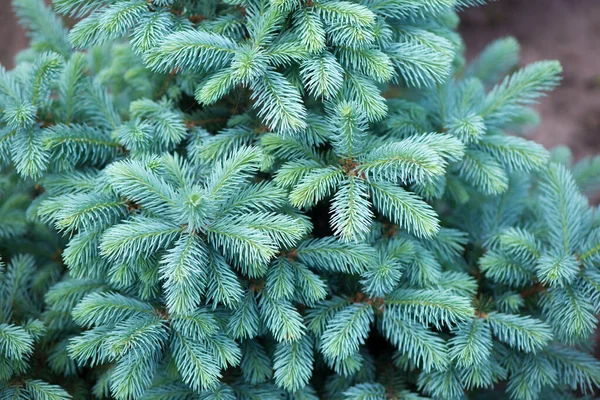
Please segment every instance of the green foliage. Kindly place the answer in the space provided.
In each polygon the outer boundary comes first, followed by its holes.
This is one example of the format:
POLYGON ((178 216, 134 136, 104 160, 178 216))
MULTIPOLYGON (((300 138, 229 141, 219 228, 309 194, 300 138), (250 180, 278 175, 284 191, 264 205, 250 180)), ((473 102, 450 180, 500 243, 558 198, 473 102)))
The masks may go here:
POLYGON ((561 66, 545 60, 518 70, 519 46, 512 37, 495 41, 468 65, 463 61, 461 38, 455 33, 458 9, 485 3, 478 0, 332 0, 122 1, 54 0, 54 10, 77 19, 69 30, 58 15, 38 0, 14 0, 14 8, 31 37, 31 48, 21 53, 14 71, 0 70, 0 253, 5 263, 0 268, 0 398, 39 399, 336 399, 344 400, 506 398, 521 400, 544 398, 578 398, 600 387, 600 364, 591 353, 600 302, 600 218, 581 192, 592 193, 600 183, 597 157, 573 164, 567 149, 548 150, 518 134, 535 119, 529 107, 560 82, 561 66))
POLYGON ((61 323, 61 316, 44 311, 44 295, 52 285, 59 281, 63 268, 57 260, 56 255, 63 243, 48 229, 43 225, 30 220, 26 214, 26 209, 34 190, 30 185, 16 179, 13 173, 4 173, 0 179, 2 190, 2 208, 6 218, 0 237, 0 247, 3 257, 0 267, 0 392, 2 398, 55 399, 71 399, 71 395, 56 383, 71 385, 76 382, 67 371, 73 364, 68 358, 63 365, 57 360, 65 355, 64 349, 54 338, 63 338, 70 332, 68 327, 61 323), (44 357, 37 355, 41 351, 44 357))

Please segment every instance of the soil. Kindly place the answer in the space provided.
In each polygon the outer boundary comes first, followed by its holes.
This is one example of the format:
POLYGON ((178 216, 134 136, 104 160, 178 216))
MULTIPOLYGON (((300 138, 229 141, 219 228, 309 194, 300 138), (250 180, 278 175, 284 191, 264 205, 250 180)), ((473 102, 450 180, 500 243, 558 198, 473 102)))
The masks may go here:
MULTIPOLYGON (((562 86, 537 106, 543 120, 532 137, 549 147, 565 144, 571 147, 576 158, 600 152, 600 0, 500 0, 481 7, 472 8, 462 13, 461 33, 466 43, 468 56, 472 58, 492 40, 509 35, 516 37, 521 42, 523 63, 544 59, 559 59, 564 66, 564 78, 562 86)), ((15 22, 9 0, 0 0, 0 64, 12 69, 14 54, 28 43, 23 31, 15 22)))
POLYGON ((541 114, 542 122, 533 135, 535 139, 550 148, 563 143, 570 146, 576 159, 600 152, 600 0, 501 0, 482 7, 472 8, 462 13, 462 21, 460 29, 467 47, 467 56, 473 57, 484 48, 486 44, 498 38, 509 36, 515 37, 521 43, 523 64, 543 59, 557 59, 563 64, 564 76, 561 86, 541 102, 537 108, 541 114))
POLYGON ((24 30, 18 25, 12 9, 10 0, 0 0, 0 65, 4 66, 5 68, 10 69, 14 67, 14 55, 20 50, 26 47, 28 43, 24 30))

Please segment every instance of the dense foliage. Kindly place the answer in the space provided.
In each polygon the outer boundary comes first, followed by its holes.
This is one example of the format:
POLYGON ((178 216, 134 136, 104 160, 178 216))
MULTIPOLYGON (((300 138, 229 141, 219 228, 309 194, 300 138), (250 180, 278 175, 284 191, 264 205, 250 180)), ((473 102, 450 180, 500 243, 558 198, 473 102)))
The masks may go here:
POLYGON ((573 399, 592 394, 600 384, 600 362, 593 357, 593 335, 600 306, 600 215, 581 193, 595 190, 600 180, 600 159, 589 158, 573 165, 567 148, 549 152, 524 136, 538 120, 530 105, 560 82, 561 66, 546 60, 518 69, 519 46, 511 37, 496 41, 468 66, 463 58, 457 11, 484 0, 54 0, 53 8, 76 23, 71 30, 40 0, 14 0, 14 9, 28 31, 32 46, 19 54, 15 70, 0 69, 0 250, 4 263, 0 269, 0 399, 261 399, 333 400, 436 399, 573 399))

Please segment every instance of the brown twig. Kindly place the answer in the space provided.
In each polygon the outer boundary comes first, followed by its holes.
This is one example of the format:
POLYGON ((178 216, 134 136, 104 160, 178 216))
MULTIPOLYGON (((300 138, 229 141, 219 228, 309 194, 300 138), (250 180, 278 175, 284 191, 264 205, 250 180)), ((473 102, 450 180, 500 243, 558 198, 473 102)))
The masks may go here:
POLYGON ((190 129, 196 126, 201 126, 210 123, 225 122, 229 120, 226 118, 206 118, 208 119, 198 120, 188 120, 184 121, 184 123, 187 129, 190 129))
POLYGON ((370 297, 361 292, 356 292, 349 300, 353 303, 361 303, 368 304, 372 306, 375 306, 378 311, 381 312, 384 310, 384 298, 378 297, 370 297))
POLYGON ((163 84, 160 89, 155 95, 155 98, 159 98, 163 96, 166 92, 168 88, 169 85, 177 73, 179 68, 175 67, 170 73, 168 77, 163 84))
POLYGON ((536 294, 539 293, 546 291, 546 289, 541 283, 537 282, 531 287, 522 291, 521 294, 520 294, 522 298, 526 298, 536 294))

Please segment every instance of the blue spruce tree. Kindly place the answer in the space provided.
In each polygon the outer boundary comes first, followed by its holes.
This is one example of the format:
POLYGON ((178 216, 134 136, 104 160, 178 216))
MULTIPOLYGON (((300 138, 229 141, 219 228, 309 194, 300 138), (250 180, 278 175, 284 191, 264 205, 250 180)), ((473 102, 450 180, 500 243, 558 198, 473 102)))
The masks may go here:
POLYGON ((519 69, 519 45, 510 37, 493 42, 469 65, 463 57, 457 12, 484 0, 55 0, 50 8, 40 0, 13 0, 14 10, 30 34, 31 47, 19 53, 15 70, 0 69, 0 256, 0 399, 292 400, 509 399, 521 400, 590 398, 600 385, 600 362, 593 357, 596 315, 600 309, 600 215, 584 196, 600 187, 600 158, 589 158, 574 164, 567 148, 548 151, 523 135, 539 118, 530 106, 560 83, 561 66, 555 61, 541 61, 519 69), (72 17, 76 24, 69 30, 59 15, 72 17))

